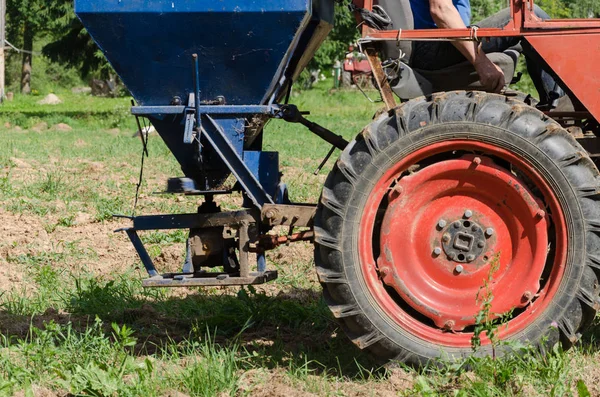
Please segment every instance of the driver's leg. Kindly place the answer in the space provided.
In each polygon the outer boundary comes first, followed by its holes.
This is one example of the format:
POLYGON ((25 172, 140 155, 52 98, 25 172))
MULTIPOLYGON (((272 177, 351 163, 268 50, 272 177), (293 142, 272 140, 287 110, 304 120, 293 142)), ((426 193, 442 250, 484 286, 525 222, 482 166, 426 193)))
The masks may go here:
MULTIPOLYGON (((552 76, 543 67, 538 55, 529 43, 519 37, 493 37, 482 41, 482 48, 485 53, 502 52, 512 48, 522 51, 526 58, 528 72, 540 96, 540 105, 547 105, 552 101, 551 94, 560 96, 565 93, 560 87, 552 76)), ((481 28, 501 28, 507 26, 511 19, 510 8, 507 8, 475 24, 481 28)), ((535 5, 535 15, 543 20, 550 19, 549 15, 539 7, 535 5)))

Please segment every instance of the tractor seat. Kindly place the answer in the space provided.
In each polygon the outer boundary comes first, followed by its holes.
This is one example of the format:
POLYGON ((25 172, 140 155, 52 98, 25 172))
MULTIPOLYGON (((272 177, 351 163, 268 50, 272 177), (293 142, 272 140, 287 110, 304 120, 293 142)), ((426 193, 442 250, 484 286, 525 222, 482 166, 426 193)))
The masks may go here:
MULTIPOLYGON (((438 92, 460 90, 482 90, 483 88, 479 80, 479 76, 470 62, 466 61, 449 67, 437 70, 420 70, 414 69, 409 65, 413 49, 412 42, 401 41, 397 42, 385 42, 382 51, 385 59, 397 60, 400 62, 396 78, 391 81, 392 89, 402 101, 438 92)), ((392 30, 414 30, 413 14, 410 5, 410 0, 377 0, 374 2, 384 8, 391 18, 393 24, 387 29, 392 30)), ((488 58, 504 72, 506 82, 510 83, 514 77, 520 52, 511 49, 501 53, 493 53, 487 54, 488 58)))

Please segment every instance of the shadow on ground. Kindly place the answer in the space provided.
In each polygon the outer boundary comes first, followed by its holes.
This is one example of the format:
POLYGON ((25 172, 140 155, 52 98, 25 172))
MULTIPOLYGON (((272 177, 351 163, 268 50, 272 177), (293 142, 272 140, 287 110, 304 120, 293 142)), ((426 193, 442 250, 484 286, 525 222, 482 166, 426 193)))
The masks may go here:
POLYGON ((32 329, 44 329, 47 324, 53 322, 60 325, 72 324, 75 331, 83 333, 99 319, 104 323, 106 336, 112 335, 112 324, 125 325, 134 330, 138 341, 134 351, 138 356, 159 353, 163 348, 189 344, 181 343, 187 341, 204 341, 207 336, 222 347, 237 345, 249 353, 246 362, 251 367, 273 368, 278 367, 305 368, 317 374, 324 372, 353 379, 364 375, 364 369, 377 370, 378 366, 352 344, 338 327, 322 299, 320 292, 312 290, 294 290, 274 296, 258 293, 251 289, 240 289, 237 294, 205 294, 201 292, 184 297, 167 296, 163 291, 130 291, 117 281, 77 288, 77 293, 69 297, 68 309, 60 312, 51 308, 42 314, 30 316, 12 314, 0 309, 0 333, 14 340, 30 338, 32 329))

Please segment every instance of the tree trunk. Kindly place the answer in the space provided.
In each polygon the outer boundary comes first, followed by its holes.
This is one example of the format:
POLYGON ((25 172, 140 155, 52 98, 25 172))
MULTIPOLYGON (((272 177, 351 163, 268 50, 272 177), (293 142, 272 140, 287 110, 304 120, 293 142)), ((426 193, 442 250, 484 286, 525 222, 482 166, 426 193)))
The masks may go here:
POLYGON ((32 55, 33 47, 34 33, 29 24, 26 23, 24 29, 24 40, 23 49, 24 49, 22 65, 21 92, 24 94, 31 94, 31 84, 32 62, 32 55))

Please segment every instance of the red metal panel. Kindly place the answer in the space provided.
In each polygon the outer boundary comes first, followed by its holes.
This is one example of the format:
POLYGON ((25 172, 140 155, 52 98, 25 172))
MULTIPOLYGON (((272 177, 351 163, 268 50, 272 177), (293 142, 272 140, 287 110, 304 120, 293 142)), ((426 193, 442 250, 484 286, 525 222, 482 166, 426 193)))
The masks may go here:
POLYGON ((600 33, 595 34, 540 36, 530 36, 526 38, 554 71, 577 97, 591 114, 600 121, 600 76, 597 71, 600 64, 600 33))

